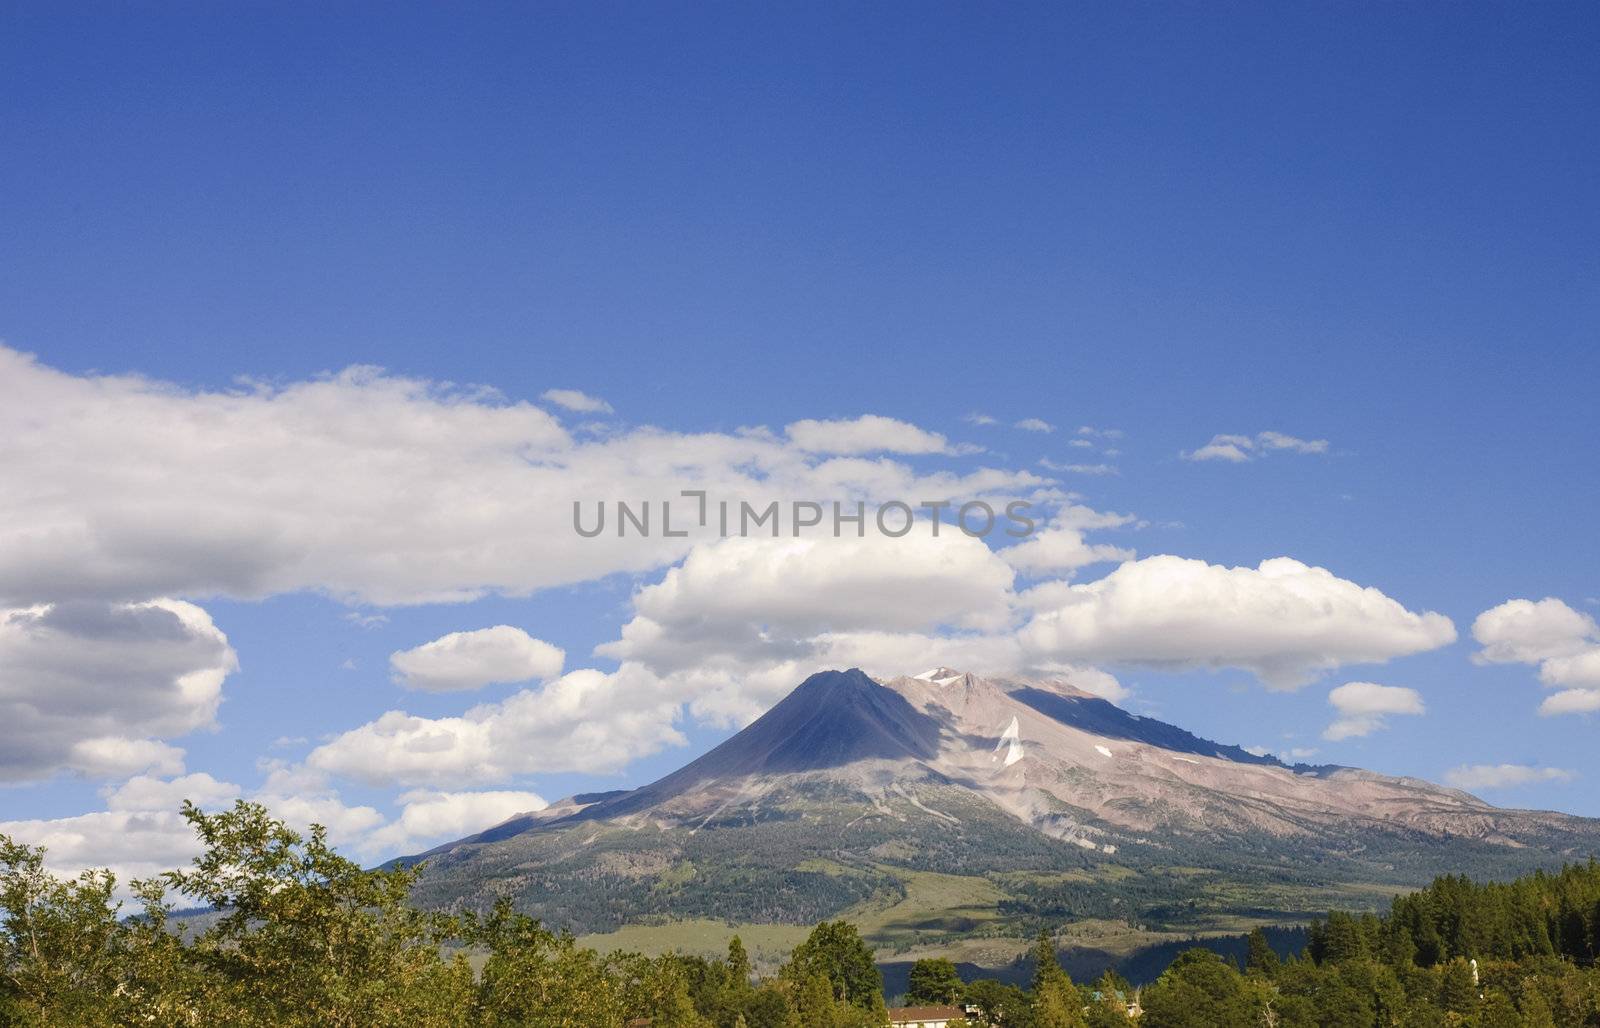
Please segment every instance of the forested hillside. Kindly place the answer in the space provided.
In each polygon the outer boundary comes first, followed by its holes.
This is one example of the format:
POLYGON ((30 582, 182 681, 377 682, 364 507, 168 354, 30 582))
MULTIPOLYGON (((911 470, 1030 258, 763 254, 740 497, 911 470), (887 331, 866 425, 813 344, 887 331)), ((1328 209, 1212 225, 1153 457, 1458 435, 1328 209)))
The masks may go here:
POLYGON ((1600 941, 1600 865, 1592 862, 1552 874, 1538 873, 1507 883, 1475 883, 1462 876, 1441 877, 1426 889, 1396 898, 1386 916, 1334 913, 1312 925, 1305 957, 1281 962, 1257 932, 1244 973, 1205 950, 1186 953, 1144 995, 1143 1024, 1153 1026, 1225 1026, 1253 1024, 1363 1028, 1367 1026, 1473 1025, 1482 1028, 1542 1028, 1600 1024, 1600 971, 1593 965, 1600 941))

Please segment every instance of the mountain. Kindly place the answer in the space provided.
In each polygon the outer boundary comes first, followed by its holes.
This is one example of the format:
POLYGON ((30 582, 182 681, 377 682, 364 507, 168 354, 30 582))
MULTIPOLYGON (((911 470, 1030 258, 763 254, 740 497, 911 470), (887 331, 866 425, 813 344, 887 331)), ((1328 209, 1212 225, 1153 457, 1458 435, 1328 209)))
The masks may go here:
POLYGON ((990 678, 941 668, 879 682, 857 670, 816 673, 750 726, 672 774, 636 790, 575 796, 410 859, 427 861, 415 895, 427 906, 484 907, 503 894, 552 924, 583 933, 705 919, 736 924, 799 925, 844 913, 863 922, 883 947, 924 946, 963 936, 1020 937, 1040 926, 1082 921, 1134 933, 1192 933, 1299 920, 1331 906, 1370 906, 1445 871, 1500 878, 1600 853, 1600 822, 1557 813, 1501 809, 1459 790, 1352 768, 1285 764, 1128 712, 1065 681, 990 678))

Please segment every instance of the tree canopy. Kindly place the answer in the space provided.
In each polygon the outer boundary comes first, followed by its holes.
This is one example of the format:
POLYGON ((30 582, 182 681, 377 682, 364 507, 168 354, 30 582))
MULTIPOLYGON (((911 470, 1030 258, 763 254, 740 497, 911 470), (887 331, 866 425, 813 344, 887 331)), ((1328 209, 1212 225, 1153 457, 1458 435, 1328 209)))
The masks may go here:
MULTIPOLYGON (((847 920, 822 921, 769 978, 759 976, 741 939, 733 936, 724 956, 601 954, 517 911, 508 899, 483 912, 428 912, 408 902, 419 868, 365 869, 334 851, 321 827, 299 834, 257 805, 242 802, 218 814, 183 808, 204 847, 190 867, 133 883, 123 892, 108 871, 89 871, 67 881, 47 871, 44 851, 0 836, 0 1026, 22 1028, 121 1028, 125 1026, 343 1028, 596 1028, 647 1019, 652 1028, 881 1028, 887 1022, 881 980, 870 946, 847 920), (179 899, 214 911, 199 923, 173 918, 179 899), (113 897, 130 894, 138 908, 129 915, 113 897)), ((1188 950, 1142 991, 1109 971, 1092 986, 1078 987, 1061 967, 1052 936, 1042 932, 1033 945, 1030 989, 983 979, 965 983, 947 958, 919 959, 911 970, 908 997, 913 1003, 968 1003, 976 1022, 1002 1028, 1234 1028, 1364 1028, 1600 1025, 1600 865, 1592 862, 1509 882, 1481 884, 1453 875, 1394 901, 1385 915, 1332 913, 1312 926, 1304 955, 1280 958, 1261 931, 1250 934, 1244 970, 1207 949, 1188 950)))

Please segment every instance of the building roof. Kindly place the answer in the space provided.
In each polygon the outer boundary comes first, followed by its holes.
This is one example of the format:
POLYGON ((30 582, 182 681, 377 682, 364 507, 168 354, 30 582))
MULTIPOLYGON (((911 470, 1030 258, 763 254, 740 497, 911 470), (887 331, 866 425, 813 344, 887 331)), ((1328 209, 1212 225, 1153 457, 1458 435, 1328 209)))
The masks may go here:
POLYGON ((952 1020, 965 1017, 965 1011, 958 1007, 946 1005, 895 1007, 888 1009, 890 1024, 898 1022, 910 1022, 934 1020, 952 1020))

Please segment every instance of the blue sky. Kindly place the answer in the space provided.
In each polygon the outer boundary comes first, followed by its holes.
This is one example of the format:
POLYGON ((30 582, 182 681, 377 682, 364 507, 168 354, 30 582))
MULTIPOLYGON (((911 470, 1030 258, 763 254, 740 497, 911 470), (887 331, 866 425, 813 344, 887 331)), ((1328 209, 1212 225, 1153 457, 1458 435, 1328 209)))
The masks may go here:
MULTIPOLYGON (((1138 520, 1084 532, 1092 543, 1240 568, 1285 555, 1452 623, 1459 640, 1376 663, 1349 659, 1293 692, 1266 690, 1251 671, 1095 659, 1126 689, 1122 702, 1216 738, 1438 780, 1462 764, 1569 770, 1573 778, 1483 792, 1495 801, 1600 814, 1591 714, 1541 715, 1540 661, 1582 655, 1584 629, 1516 651, 1528 659, 1474 664, 1473 619, 1510 599, 1558 597, 1580 617, 1597 615, 1597 272, 1600 17, 1590 5, 1386 5, 815 6, 778 11, 742 6, 387 6, 119 9, 17 3, 0 16, 0 342, 37 360, 3 364, 13 413, 7 546, 38 553, 40 458, 61 512, 90 510, 97 482, 128 465, 96 431, 171 442, 121 408, 86 414, 101 373, 145 375, 176 416, 251 379, 269 397, 257 423, 342 437, 373 385, 333 388, 324 407, 297 407, 296 384, 366 364, 398 380, 492 386, 498 399, 443 388, 373 408, 375 420, 435 414, 430 395, 463 417, 439 431, 473 433, 471 412, 542 408, 571 438, 624 451, 648 427, 734 439, 739 428, 879 414, 984 450, 981 454, 876 453, 918 476, 990 468, 1051 478, 1082 507, 1138 520), (1355 680, 1415 690, 1427 708, 1359 737, 1328 741, 1329 689, 1355 680), (1279 452, 1244 462, 1185 460, 1218 434, 1326 440, 1325 452, 1279 452), (612 413, 575 413, 540 398, 554 387, 605 399, 612 413), (1118 474, 1051 473, 1040 462, 1115 465, 1118 474)), ((215 730, 150 720, 148 737, 184 749, 181 770, 254 792, 277 765, 284 791, 377 812, 350 822, 353 845, 401 815, 407 791, 564 793, 647 781, 728 734, 729 721, 686 712, 636 760, 425 781, 364 780, 346 764, 304 782, 309 751, 392 710, 437 720, 542 688, 536 680, 439 694, 393 683, 388 655, 454 633, 508 624, 566 650, 565 670, 618 668, 592 648, 611 642, 681 553, 549 588, 507 587, 461 603, 374 598, 387 581, 268 569, 238 588, 199 567, 247 552, 266 565, 290 529, 229 524, 210 556, 198 552, 219 517, 188 443, 152 460, 150 481, 106 487, 124 510, 160 510, 142 578, 71 600, 122 604, 172 595, 204 609, 240 664, 221 683, 215 730)), ((0 795, 0 821, 48 823, 103 810, 118 777, 36 757, 0 795)), ((265 448, 234 467, 241 481, 279 480, 294 454, 265 448)), ((409 535, 392 543, 393 562, 448 566, 450 556, 409 535)), ((13 609, 67 600, 31 578, 2 597, 13 609)), ((286 481, 261 507, 338 488, 286 481)), ((1112 573, 1106 562, 1062 570, 1080 585, 1112 573)), ((99 546, 82 560, 133 559, 99 546)), ((516 564, 522 536, 497 542, 516 564)))

